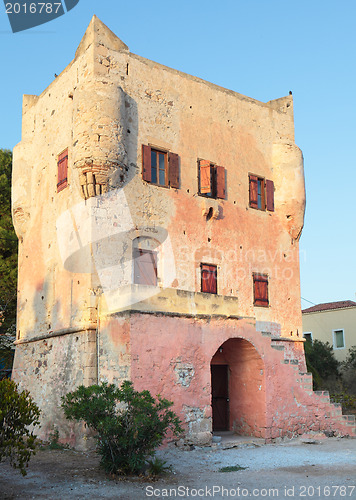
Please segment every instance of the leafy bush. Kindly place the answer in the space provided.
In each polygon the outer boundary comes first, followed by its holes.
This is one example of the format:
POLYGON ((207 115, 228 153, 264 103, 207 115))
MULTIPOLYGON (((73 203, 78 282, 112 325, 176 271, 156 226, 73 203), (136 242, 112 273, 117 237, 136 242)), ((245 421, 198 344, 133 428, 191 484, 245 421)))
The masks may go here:
POLYGON ((345 360, 342 364, 344 369, 356 369, 356 346, 351 346, 353 347, 349 348, 347 356, 345 360))
POLYGON ((87 387, 81 386, 75 391, 66 395, 63 399, 62 405, 67 419, 83 420, 88 427, 96 431, 97 445, 98 451, 101 456, 101 465, 107 473, 138 474, 144 470, 146 459, 154 454, 154 450, 161 444, 167 432, 171 431, 175 436, 182 432, 179 419, 173 411, 169 410, 173 403, 158 396, 155 400, 148 391, 136 392, 131 382, 125 381, 120 388, 112 384, 104 383, 87 387))
POLYGON ((14 348, 12 344, 15 339, 16 327, 17 291, 17 250, 18 242, 12 222, 11 207, 11 186, 12 164, 12 153, 8 150, 0 149, 0 368, 11 370, 13 361, 14 352, 14 348))
POLYGON ((0 461, 5 458, 9 458, 11 465, 15 468, 19 468, 22 475, 26 475, 25 465, 26 467, 30 459, 31 455, 35 453, 35 438, 33 431, 29 431, 27 426, 32 425, 34 426, 39 425, 39 417, 40 411, 30 396, 28 391, 19 392, 17 384, 9 379, 0 380, 0 461))
POLYGON ((148 469, 148 473, 152 478, 156 478, 156 477, 169 471, 172 469, 172 465, 167 465, 167 462, 157 457, 152 458, 154 459, 148 460, 147 461, 148 469))
POLYGON ((350 412, 354 413, 356 409, 356 397, 352 395, 345 392, 341 392, 341 393, 330 394, 330 400, 335 403, 339 403, 342 405, 342 409, 343 413, 350 412))
POLYGON ((332 346, 327 341, 326 343, 315 339, 313 342, 306 341, 304 345, 307 368, 313 375, 314 389, 322 387, 326 380, 332 378, 339 379, 340 375, 339 369, 340 365, 339 361, 335 358, 332 346))

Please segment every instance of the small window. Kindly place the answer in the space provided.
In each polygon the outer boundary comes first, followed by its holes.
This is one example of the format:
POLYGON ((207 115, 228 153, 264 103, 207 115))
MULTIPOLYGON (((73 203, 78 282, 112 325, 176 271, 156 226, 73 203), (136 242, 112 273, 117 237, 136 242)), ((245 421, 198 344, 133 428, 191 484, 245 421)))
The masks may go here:
POLYGON ((249 199, 250 207, 260 210, 274 211, 274 185, 273 181, 269 180, 265 180, 264 178, 253 175, 249 175, 249 199))
POLYGON ((201 267, 201 291, 207 293, 217 294, 217 266, 215 265, 203 264, 202 262, 201 267))
POLYGON ((226 198, 226 172, 224 167, 215 165, 207 160, 199 160, 198 164, 199 168, 198 176, 199 182, 199 194, 206 197, 224 199, 226 198))
POLYGON ((333 348, 336 349, 341 349, 345 348, 344 334, 344 330, 340 329, 342 330, 333 330, 333 348))
POLYGON ((304 334, 303 332, 303 336, 306 340, 307 343, 308 341, 311 345, 313 343, 312 332, 305 332, 304 334))
POLYGON ((156 252, 135 248, 133 253, 134 263, 134 283, 137 284, 146 285, 157 286, 157 256, 156 252))
POLYGON ((255 273, 253 275, 254 301, 254 305, 256 306, 269 307, 268 294, 268 275, 255 273))
POLYGON ((143 162, 142 177, 145 181, 156 185, 175 188, 179 188, 179 156, 174 153, 151 148, 151 146, 143 145, 142 148, 142 154, 143 162))
POLYGON ((57 192, 59 192, 65 188, 68 184, 67 178, 68 168, 68 149, 67 149, 61 153, 58 157, 57 168, 57 192))

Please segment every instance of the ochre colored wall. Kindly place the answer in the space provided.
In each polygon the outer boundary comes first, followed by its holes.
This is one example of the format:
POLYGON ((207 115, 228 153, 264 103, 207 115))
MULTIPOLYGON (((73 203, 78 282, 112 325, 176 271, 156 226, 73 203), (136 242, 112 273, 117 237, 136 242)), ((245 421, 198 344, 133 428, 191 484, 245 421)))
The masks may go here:
POLYGON ((334 346, 334 352, 335 356, 338 361, 345 361, 348 354, 348 351, 351 347, 356 345, 356 307, 309 313, 303 313, 302 317, 303 323, 303 332, 312 333, 313 340, 317 339, 323 342, 329 342, 330 346, 334 346), (344 338, 345 348, 335 348, 334 343, 333 330, 344 330, 344 338))

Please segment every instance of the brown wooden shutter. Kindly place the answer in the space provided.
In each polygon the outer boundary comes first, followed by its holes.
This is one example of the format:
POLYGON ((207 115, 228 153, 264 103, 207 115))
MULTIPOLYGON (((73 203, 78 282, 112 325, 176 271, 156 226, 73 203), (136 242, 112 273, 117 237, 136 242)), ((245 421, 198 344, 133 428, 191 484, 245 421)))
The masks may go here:
POLYGON ((249 177, 249 196, 250 206, 254 208, 258 208, 258 177, 251 175, 249 177))
POLYGON ((59 192, 65 188, 68 184, 67 180, 68 168, 68 149, 67 149, 61 153, 58 157, 58 161, 57 166, 58 170, 57 175, 57 192, 59 192))
POLYGON ((226 197, 226 171, 224 167, 220 166, 216 166, 216 197, 221 199, 225 199, 226 197))
POLYGON ((142 145, 142 179, 148 182, 151 182, 151 147, 146 145, 142 145))
POLYGON ((200 193, 203 194, 210 193, 211 191, 211 177, 210 166, 210 162, 206 160, 200 160, 199 164, 200 174, 200 193))
POLYGON ((201 264, 201 291, 206 293, 210 293, 217 294, 217 267, 212 265, 201 264))
POLYGON ((268 299, 268 277, 265 275, 260 275, 256 274, 253 276, 254 282, 254 305, 259 306, 263 306, 268 307, 269 304, 268 299))
POLYGON ((134 283, 139 284, 155 286, 157 285, 157 257, 156 253, 146 250, 137 249, 134 254, 134 283))
POLYGON ((179 177, 179 158, 178 154, 172 153, 170 152, 168 156, 169 166, 169 183, 172 188, 179 188, 179 184, 180 180, 179 177))
POLYGON ((274 211, 274 182, 271 180, 266 180, 266 196, 267 200, 266 205, 268 211, 274 211))

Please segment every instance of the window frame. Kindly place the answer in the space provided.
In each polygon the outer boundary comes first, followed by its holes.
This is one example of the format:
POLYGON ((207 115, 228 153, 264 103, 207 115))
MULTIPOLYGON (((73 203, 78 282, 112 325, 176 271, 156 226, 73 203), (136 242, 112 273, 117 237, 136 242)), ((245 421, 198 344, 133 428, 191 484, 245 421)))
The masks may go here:
POLYGON ((57 193, 61 192, 63 190, 68 186, 68 160, 69 156, 68 152, 68 148, 65 148, 57 157, 57 193), (61 175, 65 172, 65 176, 61 175))
POLYGON ((133 248, 133 284, 143 286, 158 286, 158 252, 150 250, 138 248, 133 248), (137 258, 144 255, 144 254, 148 254, 154 257, 151 261, 153 265, 153 269, 155 277, 155 283, 151 284, 141 282, 136 280, 137 274, 137 269, 138 265, 137 258))
POLYGON ((304 335, 309 335, 310 337, 310 341, 312 345, 313 343, 313 336, 312 332, 303 332, 303 338, 305 338, 306 342, 309 341, 309 338, 304 335))
POLYGON ((249 183, 249 207, 261 211, 265 211, 274 212, 274 182, 259 175, 248 173, 249 183), (252 187, 255 182, 257 186, 254 190, 252 187), (256 200, 254 199, 256 194, 256 200))
POLYGON ((268 274, 267 274, 255 272, 253 274, 253 303, 255 307, 270 307, 269 292, 269 278, 268 274), (266 299, 256 298, 257 295, 256 290, 257 292, 256 284, 258 283, 266 283, 266 299))
POLYGON ((344 329, 338 328, 340 329, 334 329, 332 330, 333 342, 333 349, 336 350, 344 349, 346 348, 345 341, 345 336, 344 329), (336 337, 336 333, 339 333, 337 332, 342 332, 343 346, 341 347, 337 347, 336 337))
POLYGON ((201 284, 201 292, 204 293, 208 293, 217 295, 218 293, 218 285, 217 272, 218 266, 215 264, 204 263, 200 263, 201 284), (206 290, 204 289, 208 280, 203 277, 203 272, 207 271, 210 274, 215 273, 214 279, 215 281, 215 286, 214 291, 206 290), (203 269, 204 265, 205 266, 211 269, 203 269))
POLYGON ((156 185, 162 187, 169 187, 168 162, 168 151, 161 150, 157 148, 151 147, 151 167, 150 165, 151 171, 151 184, 156 185), (159 162, 159 154, 164 155, 164 169, 165 183, 163 184, 160 183, 159 180, 160 167, 159 162), (155 170, 156 174, 157 182, 153 182, 152 179, 152 172, 154 168, 152 165, 152 156, 153 152, 156 156, 156 165, 155 170))
POLYGON ((148 183, 160 187, 178 189, 180 188, 180 160, 179 155, 159 146, 147 144, 142 144, 142 180, 148 183), (164 161, 165 183, 161 184, 159 181, 159 156, 160 154, 164 155, 164 161), (152 153, 156 153, 156 166, 152 167, 152 153), (152 168, 155 171, 157 182, 153 182, 152 177, 152 168))

